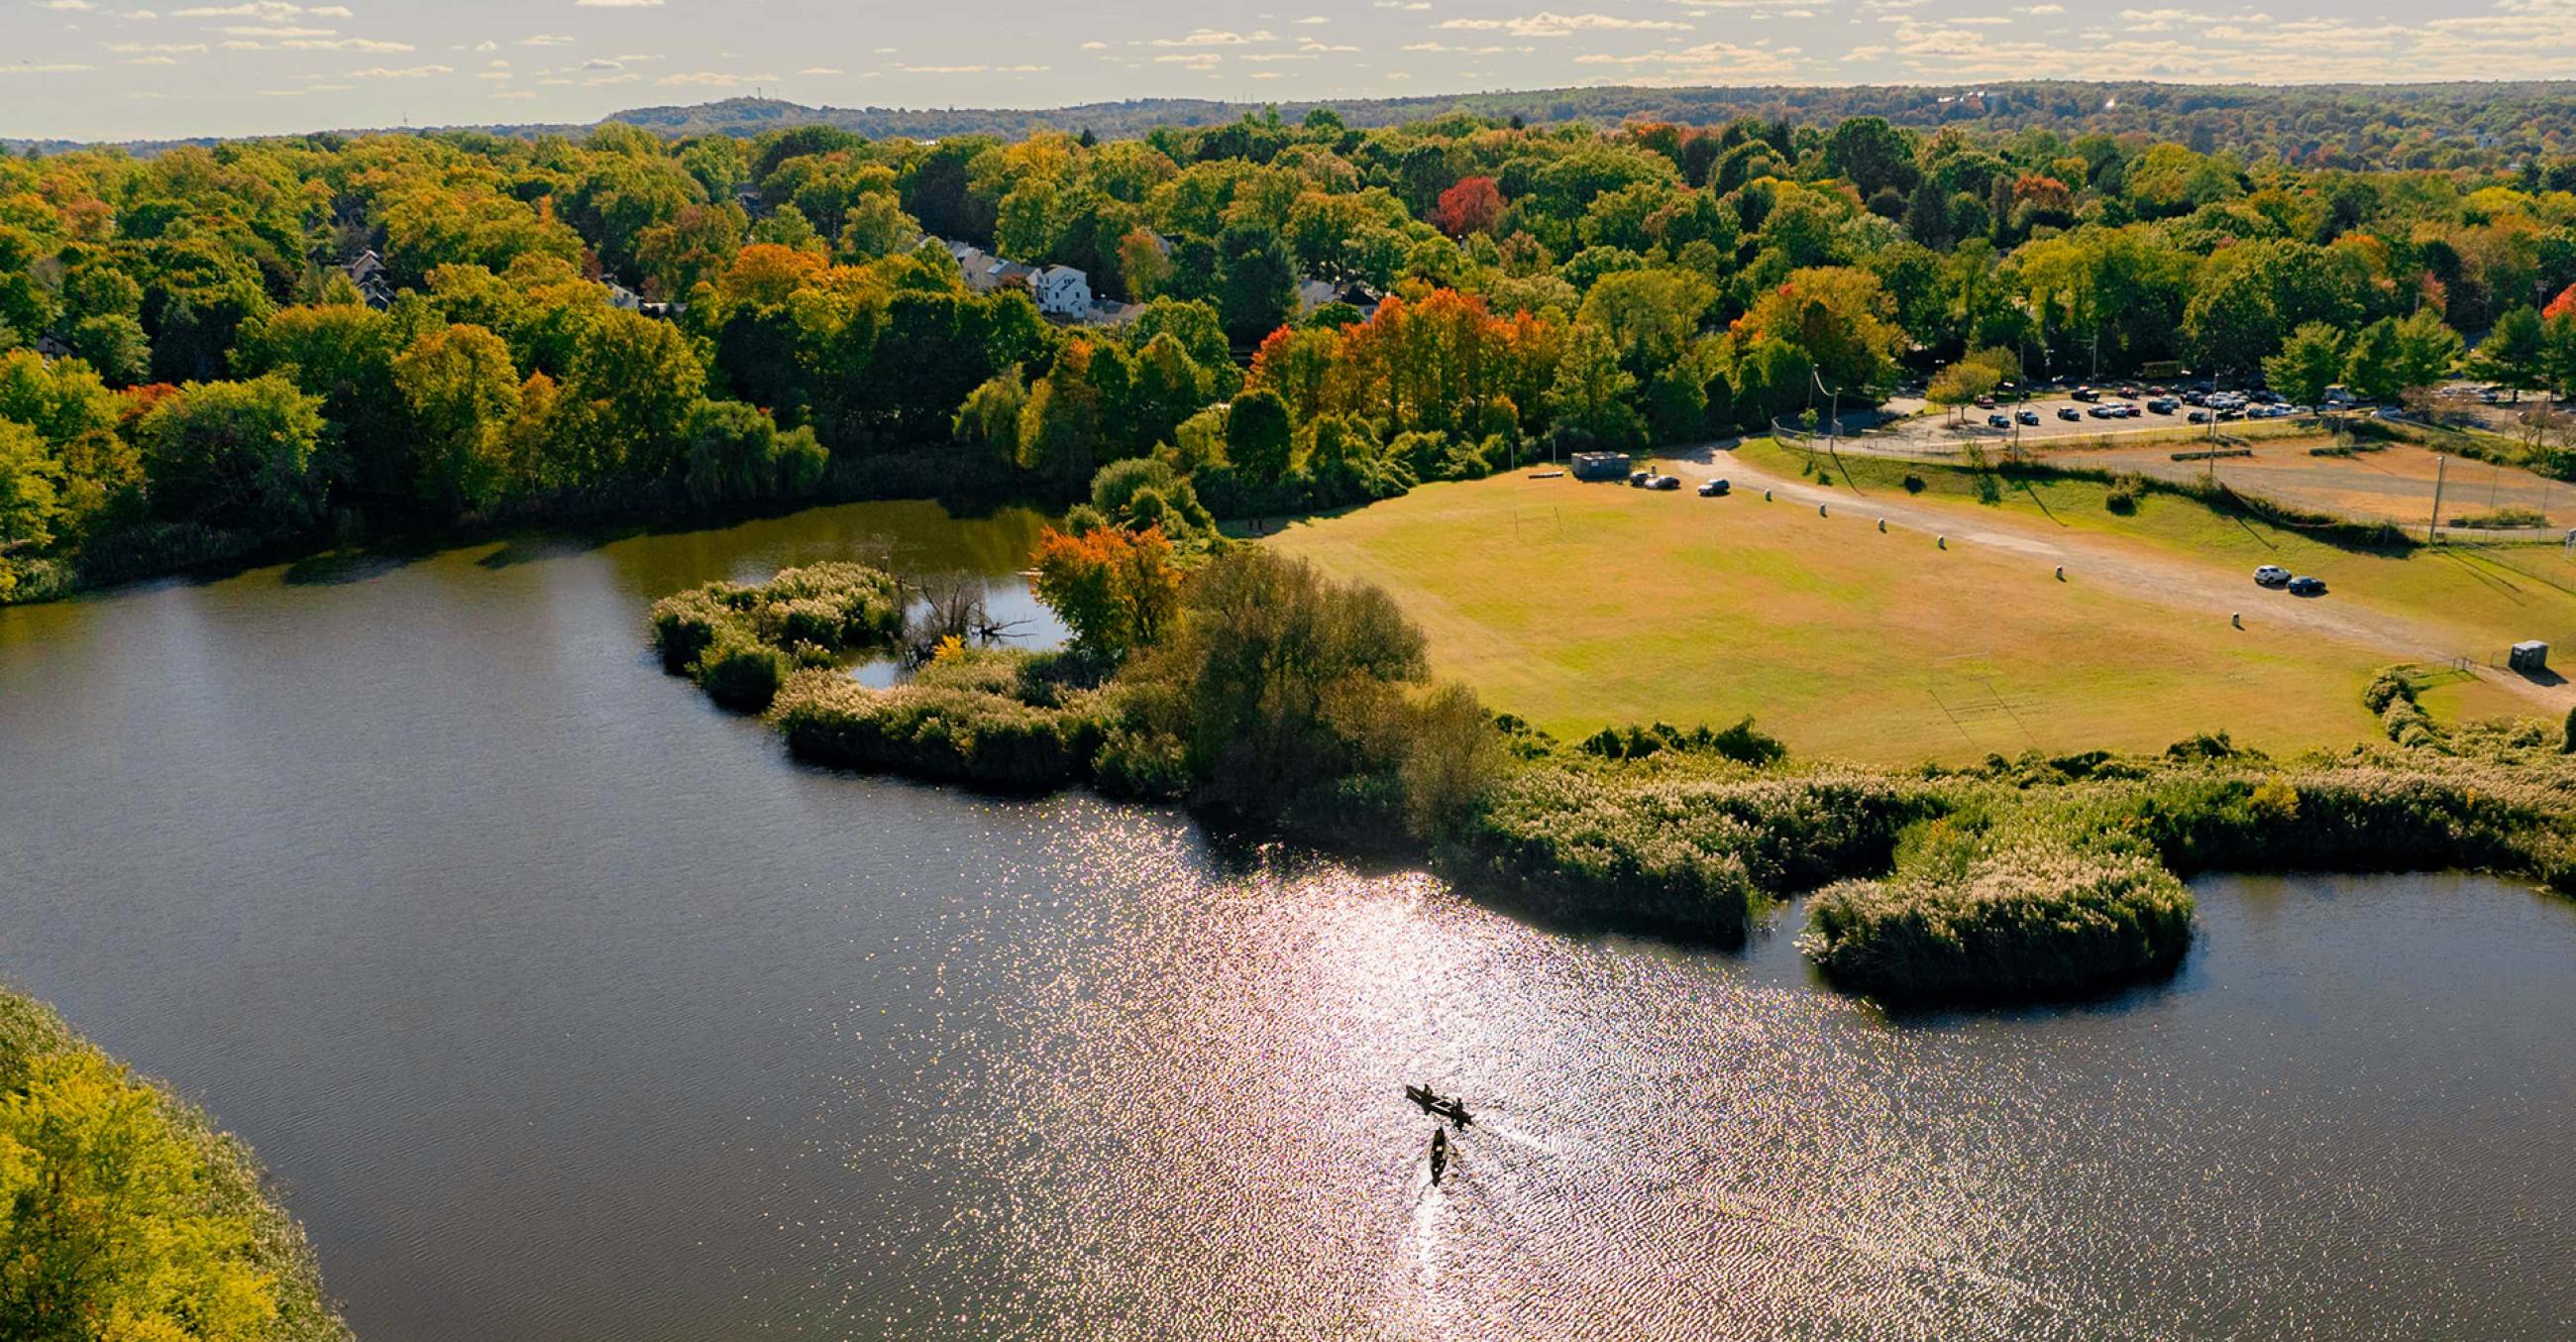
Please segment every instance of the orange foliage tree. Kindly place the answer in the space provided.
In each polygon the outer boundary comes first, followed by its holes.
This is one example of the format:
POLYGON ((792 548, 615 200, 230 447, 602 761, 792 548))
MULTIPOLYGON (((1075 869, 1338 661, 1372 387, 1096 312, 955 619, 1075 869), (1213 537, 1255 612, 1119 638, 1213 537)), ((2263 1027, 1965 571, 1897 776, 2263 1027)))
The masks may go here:
POLYGON ((1508 319, 1493 316, 1481 298, 1441 288, 1415 301, 1390 296, 1367 321, 1335 332, 1308 331, 1275 333, 1256 356, 1246 385, 1271 387, 1304 419, 1323 413, 1349 414, 1386 422, 1394 432, 1427 431, 1472 437, 1484 432, 1490 411, 1507 407, 1516 416, 1536 409, 1553 376, 1562 336, 1552 323, 1523 311, 1508 319))
POLYGON ((1103 526, 1077 536, 1050 528, 1042 534, 1036 555, 1035 593, 1068 624, 1079 646, 1117 659, 1156 641, 1180 606, 1181 574, 1172 562, 1172 548, 1158 526, 1134 533, 1103 526))

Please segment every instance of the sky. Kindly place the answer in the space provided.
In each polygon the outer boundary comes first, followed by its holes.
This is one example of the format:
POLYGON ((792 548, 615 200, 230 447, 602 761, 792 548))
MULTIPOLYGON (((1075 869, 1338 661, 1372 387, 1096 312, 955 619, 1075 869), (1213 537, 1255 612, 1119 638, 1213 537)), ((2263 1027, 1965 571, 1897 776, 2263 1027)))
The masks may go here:
POLYGON ((0 0, 0 137, 98 139, 261 134, 374 126, 591 121, 621 109, 755 94, 835 106, 1038 107, 1145 96, 1281 100, 1438 94, 1590 84, 1952 84, 2036 78, 2308 83, 2576 77, 2576 0, 2425 0, 2397 6, 2341 0, 2261 0, 2242 6, 2149 7, 2064 0, 1528 0, 1318 0, 1066 3, 996 0, 950 6, 816 0, 219 0, 0 0))

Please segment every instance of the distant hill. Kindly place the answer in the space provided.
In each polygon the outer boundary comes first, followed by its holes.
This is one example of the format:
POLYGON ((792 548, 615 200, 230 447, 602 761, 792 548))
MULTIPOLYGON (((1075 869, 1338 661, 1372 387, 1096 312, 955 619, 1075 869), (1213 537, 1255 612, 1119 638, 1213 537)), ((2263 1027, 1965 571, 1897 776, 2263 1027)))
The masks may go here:
MULTIPOLYGON (((2323 147, 2378 166, 2404 166, 2407 155, 2430 143, 2461 144, 2503 156, 2576 151, 2576 81, 2367 85, 2185 85, 2132 82, 2035 81, 1953 86, 1776 87, 1604 87, 1259 104, 1196 99, 1139 99, 1040 109, 816 107, 772 99, 734 98, 703 104, 631 109, 605 117, 672 136, 718 133, 745 135, 796 125, 825 123, 867 136, 927 139, 973 134, 1018 138, 1043 129, 1089 130, 1105 138, 1133 137, 1162 126, 1187 128, 1222 123, 1272 107, 1289 120, 1325 106, 1354 128, 1398 125, 1458 113, 1539 123, 1580 122, 1607 124, 1642 118, 1703 125, 1748 116, 1812 123, 1872 114, 1921 130, 1953 125, 1995 131, 2047 128, 2062 133, 2138 133, 2211 147, 2239 147, 2267 156, 2312 154, 2323 147)), ((448 128, 515 136, 585 133, 587 124, 519 124, 448 128)), ((214 143, 202 138, 128 143, 125 147, 145 155, 177 145, 214 143)), ((77 146, 60 141, 5 141, 13 148, 57 152, 77 146)))

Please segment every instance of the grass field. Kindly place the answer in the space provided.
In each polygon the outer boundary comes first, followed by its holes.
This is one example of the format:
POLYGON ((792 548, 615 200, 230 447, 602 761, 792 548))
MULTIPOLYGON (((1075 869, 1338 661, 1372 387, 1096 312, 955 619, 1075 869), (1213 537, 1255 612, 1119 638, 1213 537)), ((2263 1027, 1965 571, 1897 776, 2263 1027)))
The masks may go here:
MULTIPOLYGON (((2056 581, 2035 543, 2077 534, 2094 552, 2203 567, 2212 590, 2264 561, 2325 575, 2341 599, 2404 614, 2470 654, 2520 638, 2576 635, 2576 569, 2555 551, 2453 552, 2406 560, 2354 554, 2175 499, 2153 496, 2134 518, 2109 513, 2104 485, 2068 481, 2015 489, 2000 505, 1977 504, 1964 474, 1850 458, 1831 478, 1849 511, 1763 501, 1757 488, 1723 500, 1517 475, 1432 487, 1349 514, 1292 525, 1271 543, 1390 589, 1428 632, 1437 669, 1468 681, 1491 703, 1565 736, 1631 720, 1721 724, 1750 713, 1800 753, 1876 762, 1966 759, 2027 749, 2155 749, 2202 729, 2275 750, 2350 742, 2376 731, 2357 694, 2373 668, 2399 658, 2371 640, 2330 637, 2266 615, 2232 629, 2225 614, 2110 582, 2056 581), (1882 496, 1960 523, 1946 551, 1912 525, 1878 532, 1865 501, 1882 496), (1919 496, 1900 487, 1909 470, 1928 483, 1919 496)), ((2536 711, 2487 677, 2444 689, 2442 708, 2468 716, 2536 711)), ((1739 453, 1746 463, 1794 476, 1801 456, 1765 441, 1739 453)), ((2244 605, 2280 599, 2243 585, 2244 605)))
POLYGON ((2429 520, 2438 487, 2445 524, 2508 507, 2543 513, 2557 526, 2576 521, 2576 487, 2517 467, 2453 457, 2437 468, 2440 452, 2409 442, 2386 443, 2348 456, 2316 455, 2310 449, 2332 445, 2324 438, 2303 437, 2251 443, 2251 456, 2207 462, 2177 462, 2172 455, 2192 445, 2163 444, 2050 454, 2050 465, 2139 474, 2170 480, 2194 479, 2210 474, 2238 491, 2257 494, 2309 510, 2363 518, 2395 520, 2420 532, 2429 520))

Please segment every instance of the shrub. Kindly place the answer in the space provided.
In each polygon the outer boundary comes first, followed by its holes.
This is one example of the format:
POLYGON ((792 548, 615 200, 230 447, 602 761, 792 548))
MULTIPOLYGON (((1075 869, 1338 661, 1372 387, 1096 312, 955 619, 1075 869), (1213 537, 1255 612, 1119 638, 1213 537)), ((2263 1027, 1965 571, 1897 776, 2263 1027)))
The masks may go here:
POLYGON ((1902 486, 1909 494, 1919 494, 1925 491, 1927 485, 1924 479, 1919 475, 1908 471, 1902 478, 1902 486))
POLYGON ((1001 658, 969 656, 952 660, 973 664, 965 669, 879 691, 831 673, 806 673, 780 701, 775 719, 792 752, 802 759, 829 765, 890 772, 1005 791, 1047 791, 1084 781, 1106 725, 1090 700, 1065 709, 1038 709, 999 691, 1016 683, 1017 670, 1001 658))
POLYGON ((782 571, 758 587, 715 581, 655 602, 649 617, 654 642, 667 672, 690 675, 718 704, 742 712, 764 712, 791 672, 800 666, 829 665, 847 652, 891 645, 901 634, 904 607, 900 588, 890 576, 859 563, 829 562, 782 571))
POLYGON ((738 712, 752 713, 765 712, 795 666, 785 651, 761 640, 735 625, 721 626, 710 644, 697 656, 692 673, 697 684, 719 705, 738 712))
POLYGON ((1834 885, 1815 896, 1800 947, 1834 984, 1897 1004, 1966 999, 2049 997, 2096 990, 2171 968, 2191 944, 2193 902, 2178 880, 2146 853, 2109 850, 2082 851, 2044 842, 2027 842, 1980 857, 1959 874, 1936 872, 1834 885))

